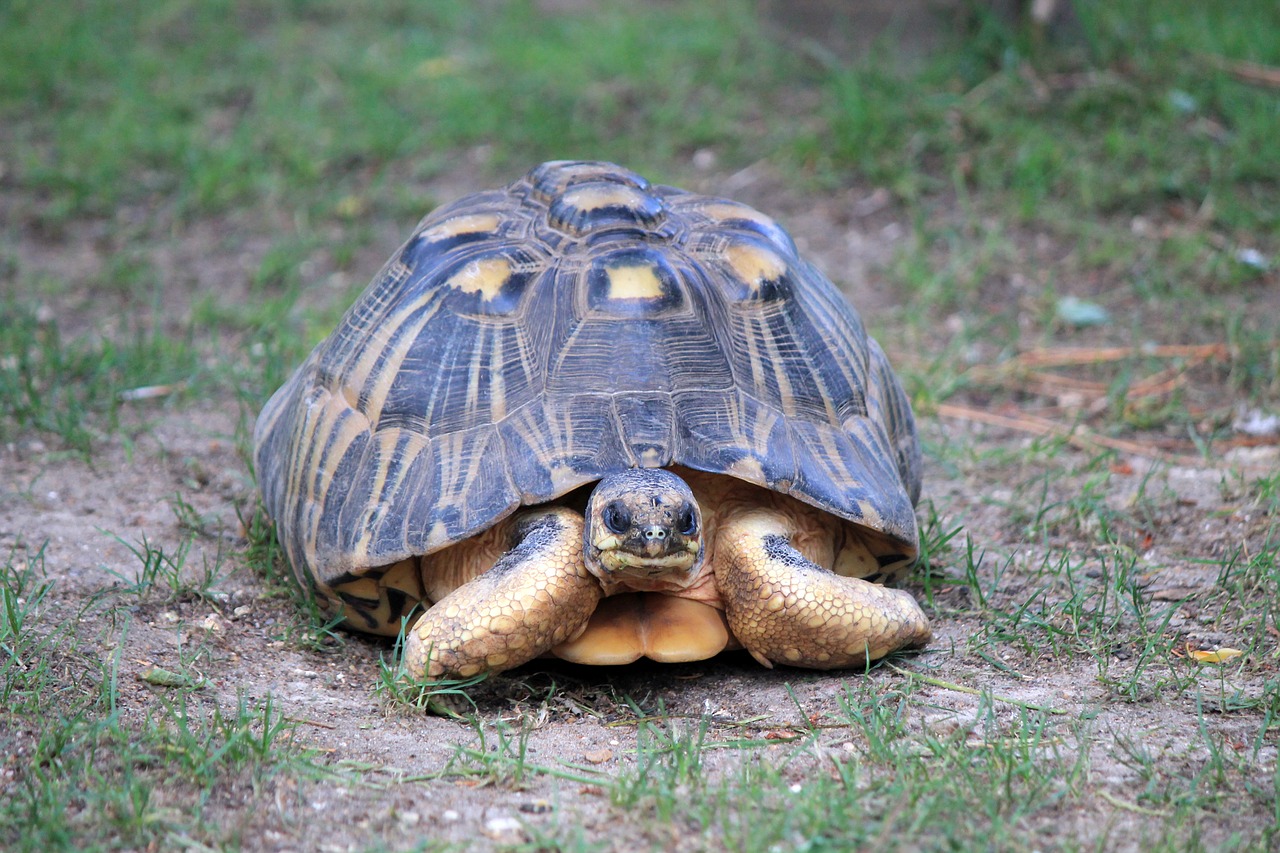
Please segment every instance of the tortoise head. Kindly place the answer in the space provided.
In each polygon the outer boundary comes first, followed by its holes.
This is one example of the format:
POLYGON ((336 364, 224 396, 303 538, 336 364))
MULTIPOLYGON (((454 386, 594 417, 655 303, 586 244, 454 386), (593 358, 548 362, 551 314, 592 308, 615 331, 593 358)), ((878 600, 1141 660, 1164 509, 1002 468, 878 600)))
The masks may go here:
POLYGON ((585 514, 584 557, 587 568, 599 579, 608 592, 618 588, 636 590, 671 591, 688 588, 699 576, 704 560, 702 513, 691 489, 680 477, 666 470, 635 468, 612 474, 599 481, 589 499, 585 514))

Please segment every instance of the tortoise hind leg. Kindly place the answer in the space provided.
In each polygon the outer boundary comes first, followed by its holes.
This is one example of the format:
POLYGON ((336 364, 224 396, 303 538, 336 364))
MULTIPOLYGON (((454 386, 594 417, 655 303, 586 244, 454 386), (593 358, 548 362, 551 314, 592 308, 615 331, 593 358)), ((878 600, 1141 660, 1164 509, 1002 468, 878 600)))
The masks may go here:
POLYGON ((561 507, 529 513, 517 521, 516 529, 521 541, 486 571, 458 587, 429 608, 406 633, 404 657, 408 674, 414 678, 468 677, 483 672, 496 672, 519 666, 583 631, 602 594, 599 583, 584 567, 582 555, 583 516, 561 507))
POLYGON ((836 574, 808 560, 790 543, 796 525, 785 512, 761 508, 742 513, 725 520, 717 534, 714 571, 730 627, 737 638, 760 663, 770 667, 776 662, 802 667, 828 669, 859 666, 899 649, 921 647, 932 637, 925 615, 910 593, 836 574))

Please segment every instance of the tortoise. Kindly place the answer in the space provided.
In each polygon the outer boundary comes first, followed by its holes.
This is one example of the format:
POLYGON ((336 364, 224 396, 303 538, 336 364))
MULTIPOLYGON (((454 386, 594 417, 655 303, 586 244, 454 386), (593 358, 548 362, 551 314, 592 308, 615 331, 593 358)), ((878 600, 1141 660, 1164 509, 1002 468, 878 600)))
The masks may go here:
POLYGON ((881 348, 834 285, 803 259, 783 227, 747 205, 648 183, 638 174, 605 162, 552 161, 503 189, 471 195, 429 213, 324 341, 264 406, 255 428, 255 463, 264 502, 297 579, 350 628, 386 636, 405 631, 404 663, 411 677, 429 680, 498 672, 547 654, 589 664, 699 660, 742 647, 761 663, 827 669, 858 667, 896 650, 928 644, 929 622, 910 593, 883 585, 900 578, 917 556, 916 502, 922 485, 920 452, 911 407, 881 348))

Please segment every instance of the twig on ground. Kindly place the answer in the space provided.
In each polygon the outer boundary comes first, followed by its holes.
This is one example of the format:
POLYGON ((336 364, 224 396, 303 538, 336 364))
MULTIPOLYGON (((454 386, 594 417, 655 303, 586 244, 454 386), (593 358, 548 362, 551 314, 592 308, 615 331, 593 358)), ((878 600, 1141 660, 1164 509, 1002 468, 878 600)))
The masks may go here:
MULTIPOLYGON (((1096 411, 1111 392, 1110 384, 1049 372, 1046 368, 1110 363, 1133 358, 1178 358, 1185 362, 1131 382, 1125 390, 1124 401, 1167 395, 1185 384, 1187 370, 1207 361, 1229 359, 1230 351, 1226 344, 1201 345, 1150 345, 1126 347, 1037 349, 1021 353, 998 365, 974 367, 967 374, 975 383, 1011 387, 1025 392, 1054 394, 1071 393, 1093 398, 1093 405, 1078 407, 1085 411, 1096 411)), ((1066 423, 1018 410, 1010 415, 953 403, 939 403, 935 411, 941 416, 996 426, 1037 435, 1059 437, 1073 445, 1088 450, 1106 449, 1152 459, 1174 465, 1197 467, 1218 467, 1218 463, 1201 456, 1167 450, 1168 439, 1140 442, 1098 434, 1079 422, 1066 423)), ((1216 446, 1233 447, 1275 443, 1251 438, 1247 440, 1228 439, 1215 441, 1216 446)))
POLYGON ((1224 71, 1242 81, 1270 88, 1280 89, 1280 68, 1242 60, 1231 60, 1220 56, 1209 54, 1197 54, 1200 60, 1217 69, 1224 71))
POLYGON ((937 406, 937 413, 942 416, 981 423, 1039 435, 1062 437, 1072 445, 1090 450, 1108 449, 1184 466, 1203 466, 1207 461, 1200 457, 1169 453, 1147 444, 1096 434, 1084 427, 1068 425, 1020 412, 1015 416, 1004 415, 966 406, 944 403, 937 406))
POLYGON ((1067 710, 1025 702, 950 682, 931 676, 898 667, 892 664, 886 664, 888 668, 908 677, 936 687, 976 696, 986 695, 995 701, 1055 715, 1068 715, 1067 710))
POLYGON ((1170 812, 1163 810, 1147 809, 1121 799, 1100 788, 1097 792, 1099 796, 1116 807, 1144 815, 1159 817, 1167 817, 1170 812))

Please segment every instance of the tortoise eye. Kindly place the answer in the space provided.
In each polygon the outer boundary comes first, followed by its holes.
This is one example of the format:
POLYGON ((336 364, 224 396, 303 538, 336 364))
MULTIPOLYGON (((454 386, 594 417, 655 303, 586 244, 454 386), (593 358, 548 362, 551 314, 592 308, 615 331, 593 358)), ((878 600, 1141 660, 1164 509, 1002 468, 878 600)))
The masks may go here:
POLYGON ((612 532, 616 534, 626 533, 631 528, 631 519, 629 511, 620 501, 615 501, 606 506, 602 514, 602 520, 605 526, 612 532))
POLYGON ((693 536, 698 532, 696 516, 692 507, 687 505, 681 511, 677 523, 679 533, 684 536, 693 536))

